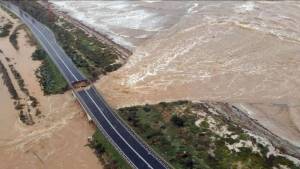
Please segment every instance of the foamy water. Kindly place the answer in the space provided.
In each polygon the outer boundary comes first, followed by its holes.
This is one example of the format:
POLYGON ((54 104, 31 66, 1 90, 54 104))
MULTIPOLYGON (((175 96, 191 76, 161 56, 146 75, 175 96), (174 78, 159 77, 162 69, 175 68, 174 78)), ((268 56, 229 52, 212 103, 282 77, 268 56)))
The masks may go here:
POLYGON ((186 4, 182 2, 174 2, 174 4, 182 4, 175 7, 169 6, 157 6, 158 1, 50 1, 58 8, 69 13, 73 17, 94 28, 98 31, 106 34, 114 41, 130 49, 133 49, 146 39, 154 34, 158 31, 160 31, 172 25, 174 22, 173 20, 180 18, 182 12, 184 12, 186 4))
POLYGON ((186 2, 174 1, 151 2, 147 1, 141 2, 135 1, 99 2, 83 2, 77 3, 71 2, 55 3, 60 9, 68 12, 72 16, 95 28, 101 32, 105 32, 117 42, 135 50, 125 66, 103 78, 97 85, 111 104, 119 107, 131 105, 183 99, 220 101, 250 104, 255 111, 250 113, 251 117, 257 119, 270 130, 295 144, 300 145, 300 138, 299 127, 296 119, 300 119, 299 103, 300 99, 300 60, 299 56, 300 50, 300 3, 295 1, 291 2, 273 2, 255 1, 251 2, 225 1, 220 2, 210 1, 190 1, 186 2))
POLYGON ((295 144, 300 146, 300 136, 298 122, 294 120, 300 117, 299 105, 300 95, 300 60, 299 56, 300 50, 300 19, 299 15, 300 7, 298 2, 213 2, 204 1, 200 2, 191 2, 182 16, 172 27, 158 33, 141 46, 137 47, 127 64, 119 70, 102 79, 98 87, 113 105, 120 106, 183 99, 221 101, 239 103, 249 103, 256 111, 249 114, 270 130, 295 144))

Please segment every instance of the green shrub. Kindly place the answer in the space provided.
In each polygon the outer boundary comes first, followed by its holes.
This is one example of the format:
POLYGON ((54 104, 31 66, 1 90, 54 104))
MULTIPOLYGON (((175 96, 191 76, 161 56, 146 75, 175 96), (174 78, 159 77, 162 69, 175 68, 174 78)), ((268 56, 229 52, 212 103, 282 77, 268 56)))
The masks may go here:
POLYGON ((117 63, 120 54, 114 51, 114 49, 107 45, 99 41, 95 37, 91 37, 82 30, 77 28, 67 21, 52 14, 50 19, 48 13, 44 12, 46 9, 38 3, 34 1, 25 0, 15 3, 20 7, 42 23, 49 27, 54 33, 57 40, 64 50, 74 63, 86 76, 92 80, 96 80, 100 74, 105 74, 108 72, 114 71, 121 67, 121 64, 117 63), (60 25, 56 24, 57 21, 64 24, 60 25))
POLYGON ((61 74, 56 66, 49 57, 45 57, 44 61, 43 61, 41 66, 38 71, 39 71, 40 75, 40 84, 42 85, 44 93, 47 95, 50 94, 59 94, 65 92, 68 88, 68 84, 67 82, 61 74))
POLYGON ((15 49, 18 50, 19 48, 18 44, 17 39, 18 32, 16 30, 10 35, 9 40, 10 42, 15 49))
POLYGON ((41 66, 39 68, 36 72, 36 75, 39 79, 40 85, 41 85, 45 95, 54 94, 59 94, 65 92, 68 88, 68 84, 59 70, 44 50, 39 47, 36 50, 32 55, 32 59, 35 60, 41 60, 42 62, 41 66))
POLYGON ((47 56, 46 52, 42 49, 41 48, 37 48, 39 49, 36 49, 32 55, 32 59, 35 60, 44 60, 47 56))
POLYGON ((13 27, 12 22, 11 24, 10 22, 6 24, 2 27, 0 27, 0 37, 5 37, 9 35, 10 31, 10 29, 13 27))
POLYGON ((178 127, 183 127, 184 125, 184 120, 180 117, 176 115, 173 115, 171 119, 170 119, 173 124, 178 127))
POLYGON ((106 166, 115 166, 112 168, 129 169, 131 168, 123 158, 114 147, 112 144, 110 144, 102 134, 101 132, 97 130, 94 134, 93 136, 93 140, 90 145, 95 151, 95 152, 101 160, 104 160, 103 156, 105 156, 109 157, 105 163, 106 166))
POLYGON ((6 86, 7 87, 12 99, 17 100, 19 99, 19 96, 11 80, 11 78, 10 78, 6 68, 5 67, 1 61, 0 62, 0 74, 2 74, 2 78, 4 82, 4 83, 6 86))
POLYGON ((204 120, 198 128, 195 124, 197 117, 189 108, 191 106, 202 111, 209 111, 206 109, 193 103, 181 101, 181 102, 162 103, 155 105, 136 106, 119 109, 118 113, 122 118, 126 120, 131 127, 155 150, 166 160, 172 164, 174 168, 179 169, 195 168, 196 169, 225 169, 242 167, 244 169, 271 169, 280 165, 284 165, 294 169, 299 169, 299 167, 294 165, 291 161, 283 157, 267 157, 265 152, 269 149, 263 145, 259 145, 251 139, 249 135, 236 125, 231 125, 220 116, 212 115, 211 116, 216 122, 218 127, 225 125, 236 135, 243 134, 241 138, 234 139, 227 136, 221 137, 209 128, 209 124, 207 120, 204 120), (240 152, 236 152, 229 149, 226 145, 239 142, 242 138, 246 138, 261 149, 262 155, 252 151, 252 148, 243 147, 239 148, 240 152), (163 114, 167 112, 174 112, 171 118, 163 118, 163 114), (176 115, 186 113, 181 116, 176 115))

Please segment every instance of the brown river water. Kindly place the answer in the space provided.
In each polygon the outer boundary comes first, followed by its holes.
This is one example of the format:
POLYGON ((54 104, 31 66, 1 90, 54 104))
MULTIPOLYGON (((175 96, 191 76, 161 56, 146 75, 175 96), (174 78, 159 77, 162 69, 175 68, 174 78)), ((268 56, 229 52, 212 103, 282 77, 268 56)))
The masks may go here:
POLYGON ((102 2, 92 1, 77 3, 71 1, 59 2, 53 2, 59 9, 65 11, 71 16, 107 35, 117 42, 132 50, 133 54, 122 68, 102 78, 96 85, 103 93, 110 103, 116 107, 175 100, 187 99, 197 101, 221 101, 239 104, 247 113, 273 132, 295 144, 300 146, 300 26, 300 3, 295 1, 283 2, 284 1, 271 2, 257 1, 253 2, 225 1, 221 2, 205 1, 196 2, 190 1, 186 2, 180 1, 108 1, 102 2))
MULTIPOLYGON (((300 146, 300 71, 300 14, 300 2, 243 2, 177 1, 84 1, 80 2, 68 1, 56 1, 55 5, 75 18, 107 35, 117 42, 133 51, 133 54, 122 68, 102 78, 95 84, 112 106, 120 107, 138 104, 187 99, 197 101, 219 101, 230 102, 237 105, 271 131, 295 144, 300 146)), ((8 38, 0 39, 0 48, 5 54, 0 56, 1 61, 6 64, 4 57, 9 57, 24 79, 28 89, 40 102, 40 107, 44 117, 36 121, 35 126, 26 126, 19 121, 18 114, 13 107, 13 103, 6 88, 0 78, 0 160, 0 168, 6 169, 19 168, 93 168, 101 168, 101 164, 91 150, 86 146, 88 137, 94 132, 94 128, 88 123, 84 114, 69 91, 63 95, 49 96, 44 96, 35 77, 34 72, 40 63, 32 61, 30 57, 35 48, 28 45, 25 31, 20 31, 18 40, 21 45, 19 52, 14 50, 10 44, 8 38)), ((1 16, 9 17, 4 12, 0 10, 1 16)), ((17 21, 10 18, 16 25, 17 21)))
MULTIPOLYGON (((29 44, 27 35, 24 30, 20 30, 17 38, 20 48, 17 52, 9 41, 8 37, 0 38, 0 48, 3 53, 0 53, 0 60, 5 65, 14 86, 21 97, 23 96, 12 74, 9 70, 8 65, 13 64, 15 68, 20 74, 24 80, 25 86, 29 91, 32 96, 36 97, 39 102, 39 108, 43 114, 41 118, 34 117, 35 124, 32 126, 28 126, 22 123, 19 119, 19 112, 14 109, 13 100, 10 99, 10 95, 7 88, 4 84, 2 78, 0 78, 0 168, 3 169, 58 169, 62 168, 85 169, 101 169, 102 165, 89 147, 86 146, 88 137, 92 135, 95 130, 93 126, 88 122, 86 117, 70 91, 60 95, 44 96, 38 81, 35 75, 35 71, 40 65, 40 61, 32 61, 31 56, 36 47, 29 44), (9 63, 5 58, 9 58, 9 63)), ((4 11, 0 9, 0 17, 10 18, 8 19, 13 22, 15 28, 20 22, 8 16, 4 11)), ((0 22, 1 24, 5 21, 0 18, 0 22)))

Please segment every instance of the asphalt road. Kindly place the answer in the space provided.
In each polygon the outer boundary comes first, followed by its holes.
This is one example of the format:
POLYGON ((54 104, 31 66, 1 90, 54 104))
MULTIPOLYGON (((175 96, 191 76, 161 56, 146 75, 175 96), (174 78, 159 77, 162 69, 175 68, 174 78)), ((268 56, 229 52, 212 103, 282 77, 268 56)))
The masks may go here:
POLYGON ((152 169, 163 169, 167 168, 165 164, 149 150, 147 146, 142 143, 132 132, 128 130, 122 122, 112 111, 107 105, 103 99, 99 94, 94 87, 93 87, 77 92, 79 100, 81 100, 85 107, 90 112, 90 115, 104 135, 109 137, 110 140, 113 145, 123 152, 122 155, 129 161, 130 161, 132 166, 136 168, 143 169, 151 168, 152 169))
POLYGON ((9 6, 11 11, 13 11, 30 29, 33 33, 36 38, 57 66, 70 85, 74 83, 79 81, 86 80, 86 79, 77 68, 66 54, 64 51, 56 41, 54 34, 46 27, 42 24, 37 21, 29 15, 24 12, 20 12, 19 8, 14 5, 10 4, 9 6))
MULTIPOLYGON (((148 146, 139 139, 117 116, 93 86, 89 87, 89 88, 74 92, 78 100, 83 107, 92 118, 94 122, 105 136, 128 162, 132 167, 140 169, 168 169, 166 163, 153 153, 148 146)), ((17 6, 10 4, 9 9, 21 18, 21 19, 31 30, 36 38, 54 62, 68 82, 71 87, 74 82, 82 81, 86 79, 80 72, 56 41, 54 34, 46 27, 24 12, 21 12, 17 6)))

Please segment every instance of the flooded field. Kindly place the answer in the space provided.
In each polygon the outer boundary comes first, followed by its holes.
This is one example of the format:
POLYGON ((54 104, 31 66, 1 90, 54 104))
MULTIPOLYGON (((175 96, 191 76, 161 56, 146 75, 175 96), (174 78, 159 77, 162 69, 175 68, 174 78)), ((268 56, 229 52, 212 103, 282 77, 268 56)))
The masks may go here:
MULTIPOLYGON (((20 48, 16 50, 9 41, 9 37, 0 38, 0 60, 5 65, 13 85, 22 98, 22 95, 16 80, 7 65, 13 65, 15 69, 19 72, 24 81, 26 87, 32 96, 38 99, 41 114, 38 118, 33 113, 35 125, 27 125, 21 122, 19 115, 20 112, 15 109, 14 103, 0 74, 0 160, 0 169, 18 169, 16 168, 29 169, 35 168, 39 169, 56 168, 98 169, 103 167, 90 148, 86 146, 88 137, 92 135, 95 129, 87 120, 79 105, 76 101, 71 92, 66 92, 65 94, 57 95, 45 96, 42 91, 39 82, 35 75, 35 71, 40 65, 40 61, 32 61, 31 56, 36 47, 29 44, 29 39, 27 33, 22 29, 19 31, 17 40, 20 48)), ((13 29, 21 23, 17 20, 9 16, 0 8, 0 18, 4 17, 9 19, 13 24, 13 29)))
POLYGON ((148 1, 138 2, 134 1, 110 2, 84 2, 75 4, 69 1, 67 2, 54 2, 59 8, 67 12, 75 18, 103 33, 106 33, 118 42, 132 49, 134 53, 129 59, 127 64, 117 71, 101 79, 96 85, 103 93, 110 103, 116 107, 181 99, 222 101, 243 104, 247 105, 248 114, 273 132, 295 144, 300 146, 299 120, 300 116, 299 104, 300 96, 300 60, 299 56, 300 50, 300 2, 265 2, 261 1, 253 2, 215 2, 209 1, 195 2, 191 1, 187 2, 171 1, 159 2, 148 1), (151 33, 146 38, 136 41, 136 37, 146 33, 151 33), (121 42, 115 39, 122 38, 121 42))

